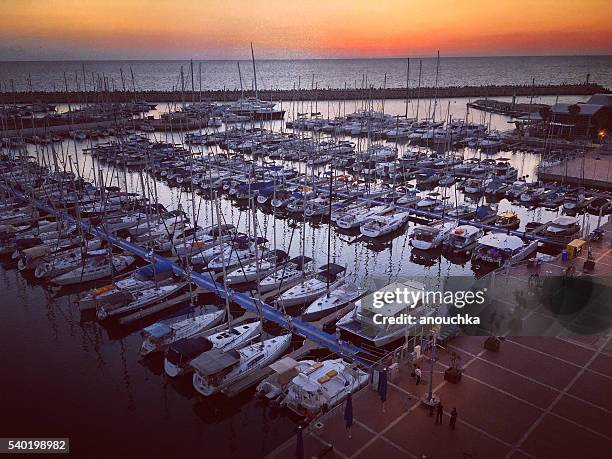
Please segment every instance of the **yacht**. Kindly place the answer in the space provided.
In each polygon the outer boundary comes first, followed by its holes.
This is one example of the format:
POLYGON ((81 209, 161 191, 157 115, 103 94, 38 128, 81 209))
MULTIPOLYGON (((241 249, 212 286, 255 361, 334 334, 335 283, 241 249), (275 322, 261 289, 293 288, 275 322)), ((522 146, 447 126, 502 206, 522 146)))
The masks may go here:
MULTIPOLYGON (((355 339, 359 342, 363 342, 374 347, 383 347, 401 338, 418 335, 420 326, 410 325, 388 320, 383 323, 378 320, 382 317, 399 318, 406 314, 410 314, 418 322, 420 317, 433 315, 437 309, 424 304, 420 301, 414 302, 410 301, 401 303, 386 303, 380 308, 373 307, 373 302, 367 296, 355 303, 354 308, 339 320, 336 325, 338 331, 344 336, 355 339)), ((425 291, 425 287, 422 283, 410 281, 402 282, 402 287, 416 292, 425 291)), ((419 295, 408 297, 413 299, 419 295)), ((391 288, 398 284, 391 284, 391 288)))
POLYGON ((484 235, 484 231, 477 227, 470 225, 461 225, 453 229, 446 240, 443 243, 443 249, 451 253, 466 254, 470 254, 474 247, 476 246, 478 239, 484 235))
POLYGON ((155 323, 143 329, 142 335, 144 339, 140 349, 140 355, 144 356, 152 353, 165 351, 172 343, 182 339, 194 337, 221 323, 225 316, 225 309, 217 309, 219 310, 208 311, 201 314, 186 318, 182 320, 171 322, 164 321, 155 323))
POLYGON ((241 265, 226 275, 225 280, 228 285, 252 282, 264 278, 269 274, 281 267, 288 261, 288 257, 287 253, 281 250, 272 251, 266 252, 257 259, 250 262, 243 261, 241 265))
POLYGON ((353 393, 366 385, 369 379, 368 374, 356 366, 341 359, 326 360, 319 362, 312 360, 304 360, 297 362, 288 356, 270 365, 274 373, 258 385, 256 390, 258 394, 265 396, 269 400, 276 400, 281 406, 285 406, 297 414, 311 419, 322 413, 327 412, 344 401, 349 393, 353 393), (289 378, 289 383, 283 383, 289 378))
POLYGON ((506 211, 500 213, 497 217, 495 221, 495 225, 505 229, 513 229, 513 230, 518 228, 520 224, 520 219, 515 211, 506 211))
POLYGON ((477 245, 472 252, 472 261, 488 263, 499 266, 512 265, 528 257, 537 250, 538 244, 538 240, 527 242, 523 241, 520 237, 501 233, 495 233, 486 235, 480 238, 477 245))
POLYGON ((262 257, 266 257, 268 250, 268 248, 258 246, 268 241, 263 238, 258 238, 258 241, 242 241, 233 245, 230 251, 226 250, 209 261, 207 265, 207 269, 213 271, 220 272, 224 269, 229 270, 229 269, 238 268, 252 262, 257 261, 257 256, 262 257))
POLYGON ((165 285, 173 282, 173 273, 171 268, 166 264, 162 262, 157 262, 154 264, 148 265, 131 272, 114 280, 114 282, 92 290, 81 297, 78 301, 79 307, 82 312, 90 309, 94 309, 113 295, 124 292, 133 292, 143 290, 154 287, 156 285, 165 285))
POLYGON ((571 216, 560 216, 555 219, 546 225, 543 230, 543 234, 549 239, 559 242, 567 243, 579 236, 581 228, 576 218, 571 216))
POLYGON ((450 234, 452 230, 456 227, 456 223, 440 221, 432 225, 419 225, 415 227, 410 236, 410 245, 416 249, 425 250, 430 250, 440 247, 450 234))
POLYGON ((345 212, 344 215, 335 220, 337 227, 344 229, 352 229, 360 227, 369 217, 382 216, 394 209, 394 205, 379 205, 366 209, 359 207, 355 208, 352 212, 350 211, 345 212))
POLYGON ((218 349, 213 349, 198 356, 189 363, 194 370, 193 379, 193 386, 202 395, 209 396, 225 390, 232 385, 236 384, 256 371, 268 365, 280 357, 287 349, 291 342, 292 335, 290 333, 249 345, 238 350, 223 351, 218 349))
POLYGON ((189 364, 192 360, 200 355, 213 349, 224 351, 228 351, 240 348, 259 336, 261 332, 261 321, 249 322, 251 323, 242 324, 205 336, 194 336, 177 340, 169 345, 164 360, 164 371, 169 377, 174 377, 191 372, 194 369, 189 364))

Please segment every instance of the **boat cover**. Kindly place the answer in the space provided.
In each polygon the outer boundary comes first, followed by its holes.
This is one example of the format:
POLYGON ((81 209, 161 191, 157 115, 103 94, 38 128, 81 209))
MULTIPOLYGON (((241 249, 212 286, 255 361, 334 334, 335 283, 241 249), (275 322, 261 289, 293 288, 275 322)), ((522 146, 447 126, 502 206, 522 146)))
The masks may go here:
POLYGON ((170 335, 172 331, 171 327, 164 323, 155 323, 145 328, 144 327, 144 332, 154 338, 161 338, 170 335))
POLYGON ((177 365, 183 362, 187 362, 195 357, 212 349, 214 345, 205 337, 199 337, 195 338, 183 338, 170 345, 167 357, 170 362, 177 365))
POLYGON ((233 350, 225 352, 218 349, 211 349, 211 350, 200 355, 191 361, 190 365, 201 374, 206 376, 216 374, 227 368, 232 366, 240 362, 240 357, 239 353, 233 350))
POLYGON ((304 256, 298 256, 291 259, 290 262, 296 265, 298 270, 299 269, 303 269, 303 266, 308 263, 312 261, 312 258, 311 258, 304 256))

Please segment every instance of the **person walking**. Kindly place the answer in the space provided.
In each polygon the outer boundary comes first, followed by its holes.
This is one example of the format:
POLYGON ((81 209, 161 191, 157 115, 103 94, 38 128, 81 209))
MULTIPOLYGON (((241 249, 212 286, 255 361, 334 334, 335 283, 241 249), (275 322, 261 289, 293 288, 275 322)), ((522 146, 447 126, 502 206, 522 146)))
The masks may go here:
POLYGON ((417 366, 415 370, 416 385, 419 385, 420 381, 421 381, 422 373, 421 369, 417 366))
POLYGON ((443 409, 443 404, 439 401, 436 408, 436 423, 442 424, 443 409))
POLYGON ((455 407, 454 406, 451 412, 451 415, 449 423, 451 430, 455 430, 456 423, 457 417, 457 411, 455 407))

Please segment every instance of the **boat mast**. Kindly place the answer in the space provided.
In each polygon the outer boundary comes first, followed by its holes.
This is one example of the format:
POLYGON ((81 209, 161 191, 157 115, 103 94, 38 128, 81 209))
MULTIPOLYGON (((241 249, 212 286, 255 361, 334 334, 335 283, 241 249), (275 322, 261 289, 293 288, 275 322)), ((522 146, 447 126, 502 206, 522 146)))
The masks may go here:
POLYGON ((410 60, 411 59, 407 58, 407 73, 406 86, 406 90, 405 97, 406 95, 405 106, 405 117, 407 120, 408 116, 408 110, 409 90, 409 80, 410 64, 410 60))
POLYGON ((420 97, 421 95, 421 86, 422 66, 422 59, 419 59, 419 74, 418 79, 417 100, 417 105, 416 116, 417 122, 419 119, 420 97))
POLYGON ((254 76, 254 84, 255 94, 255 98, 258 99, 258 89, 257 84, 256 69, 254 55, 253 46, 252 41, 250 45, 251 47, 252 61, 254 76))
MULTIPOLYGON (((244 99, 244 91, 241 73, 240 64, 238 60, 237 63, 238 71, 240 84, 241 94, 241 101, 245 100, 244 99)), ((242 106, 242 101, 241 104, 242 106)))

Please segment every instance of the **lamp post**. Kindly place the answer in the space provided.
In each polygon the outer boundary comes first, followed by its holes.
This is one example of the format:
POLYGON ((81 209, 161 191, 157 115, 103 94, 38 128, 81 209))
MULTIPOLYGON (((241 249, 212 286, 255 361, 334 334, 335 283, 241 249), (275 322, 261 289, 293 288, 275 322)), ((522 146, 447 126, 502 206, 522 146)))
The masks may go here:
POLYGON ((434 364, 436 356, 436 346, 437 330, 433 329, 432 332, 432 349, 430 361, 430 373, 428 393, 428 399, 427 399, 430 404, 433 403, 433 384, 434 368, 434 364))

